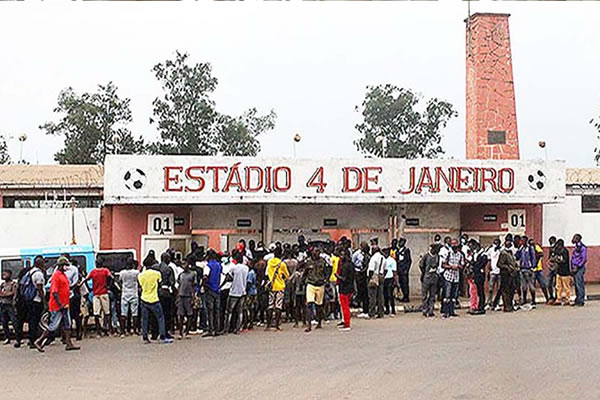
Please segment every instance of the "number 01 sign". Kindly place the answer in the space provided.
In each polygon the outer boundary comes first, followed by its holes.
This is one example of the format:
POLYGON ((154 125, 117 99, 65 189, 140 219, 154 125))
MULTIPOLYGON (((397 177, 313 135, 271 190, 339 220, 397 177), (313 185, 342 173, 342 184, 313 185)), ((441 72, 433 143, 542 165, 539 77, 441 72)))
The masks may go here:
POLYGON ((516 233, 521 233, 525 232, 526 226, 526 210, 522 209, 513 209, 508 211, 508 219, 509 231, 516 233))
POLYGON ((174 233, 174 214, 149 214, 148 219, 147 232, 151 235, 170 235, 174 233))

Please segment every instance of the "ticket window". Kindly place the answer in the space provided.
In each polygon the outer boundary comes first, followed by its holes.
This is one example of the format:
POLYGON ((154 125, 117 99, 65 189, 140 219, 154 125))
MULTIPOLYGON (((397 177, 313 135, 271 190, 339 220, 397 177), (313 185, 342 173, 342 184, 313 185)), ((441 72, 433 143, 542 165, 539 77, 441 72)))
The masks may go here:
POLYGON ((160 255, 170 248, 174 249, 176 254, 181 254, 182 260, 190 251, 191 237, 186 235, 180 235, 176 237, 167 237, 145 236, 142 237, 142 251, 141 260, 143 261, 148 254, 150 250, 154 250, 157 260, 160 261, 160 255))
POLYGON ((204 234, 199 234, 201 235, 193 235, 192 237, 192 241, 197 243, 199 247, 204 247, 205 250, 209 248, 208 242, 209 244, 209 239, 208 235, 204 234))
POLYGON ((381 232, 371 233, 365 232, 367 233, 356 233, 352 235, 352 241, 353 247, 358 248, 361 242, 365 242, 370 244, 371 239, 376 237, 378 240, 379 247, 382 248, 388 247, 390 245, 388 236, 388 232, 381 232))
POLYGON ((227 250, 230 251, 234 249, 239 240, 244 239, 246 243, 246 246, 248 246, 248 242, 253 239, 256 244, 261 241, 260 235, 258 234, 240 233, 238 234, 234 233, 227 235, 227 250))
POLYGON ((326 241, 330 239, 330 235, 326 232, 315 232, 310 231, 306 232, 273 232, 273 242, 289 243, 293 245, 298 243, 298 236, 303 235, 307 242, 316 241, 326 241))

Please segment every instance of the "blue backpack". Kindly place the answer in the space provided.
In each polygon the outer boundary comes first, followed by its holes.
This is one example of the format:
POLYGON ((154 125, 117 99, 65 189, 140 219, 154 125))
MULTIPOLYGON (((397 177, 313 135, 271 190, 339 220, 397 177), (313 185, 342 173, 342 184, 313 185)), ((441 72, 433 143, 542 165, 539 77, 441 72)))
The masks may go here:
POLYGON ((19 286, 19 293, 25 301, 33 301, 37 294, 37 288, 32 279, 31 274, 32 276, 32 271, 30 270, 22 277, 19 286))

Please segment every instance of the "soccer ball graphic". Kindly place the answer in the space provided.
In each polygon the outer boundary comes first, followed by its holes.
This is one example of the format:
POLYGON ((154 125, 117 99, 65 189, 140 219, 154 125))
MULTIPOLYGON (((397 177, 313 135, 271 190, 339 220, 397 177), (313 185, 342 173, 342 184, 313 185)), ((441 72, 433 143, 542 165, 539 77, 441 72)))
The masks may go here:
POLYGON ((144 186, 146 182, 146 175, 141 169, 137 168, 133 168, 126 172, 124 176, 124 183, 126 188, 132 191, 137 191, 141 190, 144 186))
POLYGON ((534 190, 541 190, 544 188, 546 181, 546 177, 544 173, 540 170, 538 170, 534 173, 529 175, 528 178, 528 182, 530 187, 534 190))

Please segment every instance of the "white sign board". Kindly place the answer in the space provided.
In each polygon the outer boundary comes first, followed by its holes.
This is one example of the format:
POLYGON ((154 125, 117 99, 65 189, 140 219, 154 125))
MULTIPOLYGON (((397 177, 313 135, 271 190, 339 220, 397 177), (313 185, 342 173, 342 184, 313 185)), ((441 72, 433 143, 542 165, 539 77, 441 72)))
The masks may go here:
POLYGON ((303 159, 183 156, 143 156, 118 155, 106 157, 104 195, 106 204, 209 204, 232 203, 550 203, 563 201, 565 196, 565 164, 561 161, 478 160, 422 160, 357 158, 353 159, 303 159))
POLYGON ((508 228, 509 232, 514 233, 524 233, 526 228, 526 209, 509 209, 508 212, 508 228))
POLYGON ((148 214, 147 233, 150 235, 172 235, 174 232, 174 214, 148 214))

